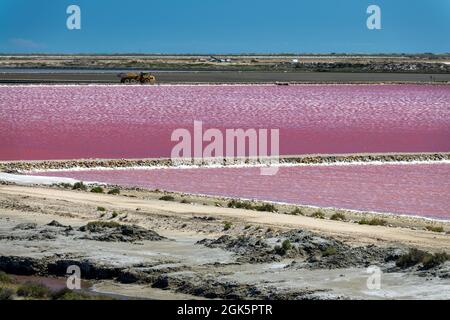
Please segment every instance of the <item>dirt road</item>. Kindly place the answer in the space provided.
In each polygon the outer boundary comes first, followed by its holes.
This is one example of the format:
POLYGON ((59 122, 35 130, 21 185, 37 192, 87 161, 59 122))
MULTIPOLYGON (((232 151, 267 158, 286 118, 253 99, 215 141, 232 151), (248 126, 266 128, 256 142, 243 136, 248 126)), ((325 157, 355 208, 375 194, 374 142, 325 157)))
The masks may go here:
POLYGON ((59 190, 42 187, 3 185, 0 188, 0 197, 18 198, 29 197, 35 200, 37 204, 45 202, 64 202, 67 208, 85 206, 100 206, 113 210, 139 211, 140 215, 158 215, 178 217, 191 217, 197 215, 219 218, 234 222, 256 224, 285 229, 306 229, 338 238, 347 242, 358 244, 376 244, 380 245, 399 244, 416 247, 432 251, 445 251, 450 252, 450 235, 448 234, 402 228, 360 225, 355 223, 318 219, 304 216, 295 216, 265 212, 257 212, 248 210, 198 205, 139 198, 63 190, 59 190))

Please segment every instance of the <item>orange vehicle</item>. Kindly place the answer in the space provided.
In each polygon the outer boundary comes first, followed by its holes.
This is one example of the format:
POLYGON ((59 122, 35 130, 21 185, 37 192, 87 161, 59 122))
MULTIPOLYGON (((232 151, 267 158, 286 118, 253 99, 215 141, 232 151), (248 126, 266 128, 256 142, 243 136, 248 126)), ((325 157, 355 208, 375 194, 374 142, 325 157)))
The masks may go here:
POLYGON ((130 84, 135 84, 139 83, 144 84, 155 84, 156 82, 156 78, 151 73, 143 72, 139 73, 129 72, 130 73, 125 73, 119 74, 120 79, 121 83, 130 84))

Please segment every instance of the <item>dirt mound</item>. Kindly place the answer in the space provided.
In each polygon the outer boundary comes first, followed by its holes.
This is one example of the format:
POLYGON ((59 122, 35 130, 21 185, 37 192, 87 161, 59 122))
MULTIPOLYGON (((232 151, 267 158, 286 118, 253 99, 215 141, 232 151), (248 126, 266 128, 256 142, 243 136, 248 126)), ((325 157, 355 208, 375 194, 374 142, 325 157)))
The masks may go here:
POLYGON ((211 248, 221 248, 241 254, 246 254, 250 251, 261 250, 265 250, 269 248, 268 244, 264 240, 253 237, 249 237, 245 236, 235 237, 228 235, 224 235, 216 239, 204 239, 196 243, 204 245, 211 248))
POLYGON ((286 240, 296 246, 298 250, 308 255, 323 251, 330 247, 334 247, 339 251, 343 251, 349 249, 350 247, 341 242, 329 237, 321 236, 312 232, 304 230, 293 230, 295 231, 284 232, 279 235, 279 239, 286 240))
POLYGON ((406 251, 398 248, 383 248, 372 245, 359 247, 353 247, 335 239, 328 237, 318 235, 312 232, 301 230, 294 230, 275 235, 271 235, 265 239, 249 236, 235 236, 225 235, 215 239, 204 239, 196 243, 211 248, 219 248, 236 253, 238 255, 237 262, 258 263, 277 261, 285 259, 297 259, 301 264, 295 263, 291 265, 296 267, 317 268, 343 268, 367 266, 374 263, 383 264, 394 261, 406 251))
POLYGON ((55 220, 52 220, 51 222, 47 224, 47 226, 51 226, 55 227, 66 228, 67 226, 62 225, 62 224, 55 220))
POLYGON ((55 240, 59 236, 66 236, 73 235, 73 229, 69 226, 65 226, 54 220, 46 225, 39 225, 35 223, 22 223, 17 225, 10 230, 0 233, 0 240, 7 240, 12 241, 16 240, 21 241, 36 241, 55 240))
POLYGON ((224 235, 216 239, 204 239, 197 242, 197 244, 212 248, 219 248, 236 253, 239 257, 237 261, 242 262, 257 263, 275 261, 279 260, 279 257, 273 253, 273 248, 263 239, 247 236, 239 236, 239 237, 227 235, 224 235))
POLYGON ((90 222, 86 225, 79 228, 80 231, 87 233, 83 238, 84 239, 113 242, 133 242, 145 240, 154 241, 158 241, 166 239, 165 237, 161 236, 153 230, 149 230, 136 225, 125 225, 114 222, 108 222, 96 221, 94 222, 90 222))
POLYGON ((374 264, 383 264, 394 261, 406 251, 400 248, 380 247, 373 245, 357 247, 351 246, 330 237, 320 236, 312 232, 301 230, 296 230, 280 234, 279 237, 284 241, 289 241, 292 248, 297 250, 300 256, 306 257, 307 267, 312 268, 336 268, 365 267, 374 264))
POLYGON ((17 225, 12 229, 15 230, 30 230, 38 228, 36 223, 22 223, 17 225))

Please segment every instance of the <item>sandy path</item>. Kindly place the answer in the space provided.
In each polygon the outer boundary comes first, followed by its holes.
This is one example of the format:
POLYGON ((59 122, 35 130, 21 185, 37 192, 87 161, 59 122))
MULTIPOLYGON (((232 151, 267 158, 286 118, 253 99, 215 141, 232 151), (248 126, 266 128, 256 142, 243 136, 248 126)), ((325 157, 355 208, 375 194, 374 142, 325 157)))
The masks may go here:
POLYGON ((303 228, 333 236, 355 243, 375 243, 379 245, 394 243, 399 243, 434 251, 444 250, 450 253, 450 235, 420 230, 411 229, 361 225, 353 223, 317 219, 301 216, 295 216, 272 213, 264 213, 246 210, 197 205, 181 204, 182 203, 143 199, 75 191, 50 189, 41 187, 34 187, 3 185, 0 189, 0 194, 20 197, 27 196, 49 200, 63 200, 68 202, 68 206, 87 205, 104 207, 117 210, 123 209, 132 210, 139 208, 143 214, 158 214, 178 216, 209 215, 225 219, 247 223, 261 224, 269 226, 287 228, 303 228))

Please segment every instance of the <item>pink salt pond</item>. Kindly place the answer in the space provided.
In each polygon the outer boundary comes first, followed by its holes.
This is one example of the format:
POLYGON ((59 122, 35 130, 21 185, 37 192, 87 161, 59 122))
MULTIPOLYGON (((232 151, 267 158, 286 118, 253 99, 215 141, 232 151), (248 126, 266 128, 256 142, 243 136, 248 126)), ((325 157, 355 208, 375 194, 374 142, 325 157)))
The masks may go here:
POLYGON ((405 164, 318 166, 304 166, 282 167, 275 176, 261 176, 258 168, 218 168, 184 169, 157 169, 72 171, 39 173, 38 175, 70 177, 87 181, 94 181, 127 186, 137 186, 145 188, 166 190, 191 193, 265 200, 325 207, 331 207, 403 214, 442 219, 450 219, 450 164, 445 163, 437 164, 405 164))
POLYGON ((176 128, 192 129, 194 120, 203 121, 205 129, 212 127, 220 129, 253 128, 280 129, 280 153, 286 155, 320 153, 400 152, 425 152, 450 151, 450 85, 298 85, 286 86, 264 85, 241 85, 113 86, 91 85, 63 86, 59 85, 23 85, 19 86, 0 86, 0 160, 74 159, 79 158, 124 158, 169 157, 175 143, 170 140, 171 134, 176 128))

